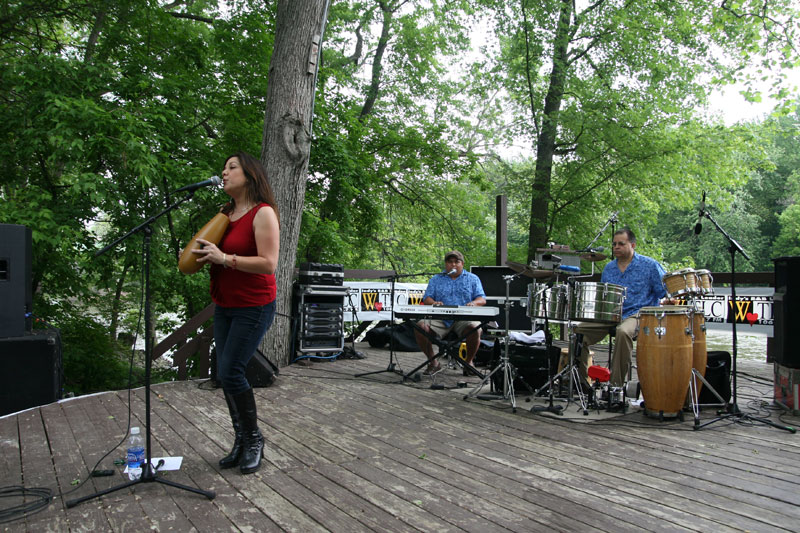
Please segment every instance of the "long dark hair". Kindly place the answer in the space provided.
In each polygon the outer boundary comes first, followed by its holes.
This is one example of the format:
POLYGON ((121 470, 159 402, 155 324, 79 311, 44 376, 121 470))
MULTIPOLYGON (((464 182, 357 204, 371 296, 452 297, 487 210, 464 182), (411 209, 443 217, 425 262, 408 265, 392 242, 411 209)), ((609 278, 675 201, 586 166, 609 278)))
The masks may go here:
MULTIPOLYGON (((267 203, 272 207, 280 224, 280 217, 278 208, 275 197, 268 180, 266 170, 260 160, 245 152, 238 152, 227 157, 223 166, 224 169, 229 160, 235 157, 238 159, 246 179, 247 200, 257 203, 267 203)), ((223 207, 222 212, 227 215, 231 213, 235 208, 235 202, 233 199, 223 207)))

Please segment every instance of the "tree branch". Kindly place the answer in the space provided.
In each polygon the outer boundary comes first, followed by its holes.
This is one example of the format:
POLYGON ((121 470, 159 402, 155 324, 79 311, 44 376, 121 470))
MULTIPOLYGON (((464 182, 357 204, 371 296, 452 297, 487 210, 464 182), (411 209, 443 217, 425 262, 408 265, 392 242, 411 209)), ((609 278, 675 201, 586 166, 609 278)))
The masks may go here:
POLYGON ((177 12, 167 12, 167 14, 176 18, 180 18, 193 20, 207 23, 208 24, 213 24, 215 21, 215 19, 189 14, 177 12))

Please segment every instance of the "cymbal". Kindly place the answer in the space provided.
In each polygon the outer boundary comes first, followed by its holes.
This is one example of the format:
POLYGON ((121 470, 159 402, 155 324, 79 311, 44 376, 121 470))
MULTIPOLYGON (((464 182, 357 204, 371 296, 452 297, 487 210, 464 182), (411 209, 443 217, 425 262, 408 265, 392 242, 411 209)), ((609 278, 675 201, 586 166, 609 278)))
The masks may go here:
POLYGON ((591 252, 585 253, 580 255, 580 258, 587 261, 594 262, 603 260, 607 258, 606 255, 598 252, 591 252))
POLYGON ((554 274, 553 270, 534 269, 527 265, 507 260, 506 265, 516 272, 532 278, 548 278, 553 276, 554 274))

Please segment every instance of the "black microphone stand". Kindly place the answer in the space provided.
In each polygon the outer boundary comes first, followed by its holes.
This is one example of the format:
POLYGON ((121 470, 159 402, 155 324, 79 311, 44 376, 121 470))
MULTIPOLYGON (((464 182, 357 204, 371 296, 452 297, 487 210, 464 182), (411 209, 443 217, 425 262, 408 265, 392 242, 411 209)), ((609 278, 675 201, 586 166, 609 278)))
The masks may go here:
POLYGON ((162 216, 176 208, 193 197, 195 191, 191 190, 185 197, 171 205, 156 215, 149 218, 144 222, 99 251, 95 253, 95 257, 99 257, 129 237, 141 231, 143 232, 143 245, 145 284, 144 288, 145 302, 144 312, 145 318, 145 421, 146 435, 146 462, 142 467, 142 472, 140 478, 76 499, 68 500, 64 503, 69 509, 85 501, 141 483, 152 482, 157 482, 205 496, 209 499, 214 499, 216 494, 212 491, 207 491, 183 485, 157 476, 157 469, 162 466, 163 460, 156 466, 152 466, 150 408, 152 353, 152 340, 147 330, 151 321, 150 282, 150 247, 152 230, 151 225, 162 216))
POLYGON ((616 211, 610 215, 610 216, 603 226, 589 244, 581 251, 590 252, 595 251, 592 247, 595 242, 602 236, 609 224, 613 225, 612 226, 612 235, 615 230, 616 226, 617 218, 619 211, 616 211))
MULTIPOLYGON (((732 321, 732 402, 728 402, 724 408, 717 413, 728 412, 701 425, 695 425, 694 429, 696 430, 722 420, 731 420, 735 422, 747 421, 752 422, 757 422, 793 433, 797 432, 794 427, 777 424, 765 418, 756 417, 741 411, 738 406, 737 399, 737 327, 735 312, 732 321)), ((746 260, 751 261, 751 259, 739 244, 723 229, 709 212, 703 206, 699 218, 706 217, 713 223, 715 227, 727 240, 729 244, 731 271, 731 304, 735 309, 736 303, 735 264, 735 257, 737 252, 741 253, 746 260)))
POLYGON ((394 362, 394 349, 395 309, 395 284, 398 279, 409 277, 428 276, 432 276, 438 274, 428 273, 420 273, 402 275, 395 273, 378 279, 391 279, 390 300, 391 304, 389 332, 390 330, 390 361, 387 369, 378 371, 373 371, 365 373, 355 374, 354 377, 360 377, 389 372, 398 374, 404 376, 402 369, 399 369, 399 364, 394 362))

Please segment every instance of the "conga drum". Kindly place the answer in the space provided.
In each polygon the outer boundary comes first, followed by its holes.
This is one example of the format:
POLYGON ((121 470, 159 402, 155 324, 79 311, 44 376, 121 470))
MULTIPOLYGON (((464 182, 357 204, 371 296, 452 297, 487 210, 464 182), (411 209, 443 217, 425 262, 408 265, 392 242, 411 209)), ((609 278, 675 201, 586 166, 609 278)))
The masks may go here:
POLYGON ((197 242, 198 238, 206 240, 215 244, 219 243, 226 230, 229 223, 229 217, 222 213, 218 213, 196 233, 184 249, 179 260, 179 270, 185 274, 193 274, 201 269, 202 264, 197 262, 197 255, 190 250, 203 248, 201 244, 197 242))
POLYGON ((674 417, 679 416, 685 401, 693 363, 693 352, 691 331, 692 325, 692 308, 688 306, 656 306, 642 308, 638 314, 637 362, 637 370, 645 405, 645 415, 661 417, 674 417))

